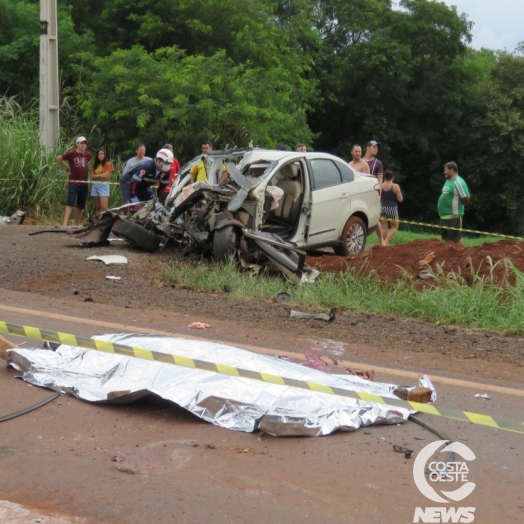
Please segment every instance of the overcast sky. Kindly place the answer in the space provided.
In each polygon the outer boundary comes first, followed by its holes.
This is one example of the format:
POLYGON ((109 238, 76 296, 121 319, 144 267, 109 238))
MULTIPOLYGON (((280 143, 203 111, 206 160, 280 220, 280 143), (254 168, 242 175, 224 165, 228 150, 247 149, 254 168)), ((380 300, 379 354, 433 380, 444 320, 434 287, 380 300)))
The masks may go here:
POLYGON ((456 6, 459 14, 466 13, 469 21, 474 23, 472 31, 472 40, 471 44, 475 49, 486 48, 497 50, 506 50, 513 52, 519 43, 524 40, 524 0, 442 0, 445 4, 456 6))

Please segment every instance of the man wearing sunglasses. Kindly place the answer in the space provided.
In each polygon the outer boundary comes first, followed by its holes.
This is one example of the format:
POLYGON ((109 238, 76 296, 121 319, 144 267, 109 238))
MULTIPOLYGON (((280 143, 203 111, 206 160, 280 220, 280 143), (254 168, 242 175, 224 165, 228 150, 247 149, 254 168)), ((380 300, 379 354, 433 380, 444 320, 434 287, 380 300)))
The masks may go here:
POLYGON ((63 226, 67 226, 73 209, 76 203, 76 226, 80 225, 88 194, 88 165, 93 155, 87 149, 87 139, 83 136, 79 136, 76 140, 76 149, 71 150, 57 157, 57 161, 69 170, 68 195, 64 215, 63 226))
MULTIPOLYGON (((161 188, 169 182, 170 167, 174 159, 173 153, 168 149, 160 149, 156 155, 154 160, 145 160, 135 166, 124 174, 120 181, 120 187, 123 198, 125 204, 130 204, 135 197, 139 201, 147 201, 152 199, 154 195, 151 186, 158 182, 161 188)), ((163 192, 160 188, 158 192, 163 192)))

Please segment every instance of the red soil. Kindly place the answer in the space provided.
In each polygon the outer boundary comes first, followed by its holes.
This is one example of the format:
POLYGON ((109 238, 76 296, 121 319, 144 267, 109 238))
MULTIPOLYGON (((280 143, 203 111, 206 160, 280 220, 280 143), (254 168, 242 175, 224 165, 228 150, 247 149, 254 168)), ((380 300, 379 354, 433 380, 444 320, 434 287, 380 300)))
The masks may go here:
MULTIPOLYGON (((355 271, 360 275, 367 275, 373 272, 382 279, 399 279, 405 274, 415 279, 427 265, 435 275, 441 270, 446 274, 451 272, 458 273, 464 277, 470 282, 472 278, 472 271, 479 276, 493 276, 495 283, 502 284, 507 271, 505 261, 510 260, 520 271, 524 272, 524 243, 511 240, 504 240, 494 243, 486 243, 478 246, 467 248, 462 248, 453 243, 443 243, 438 239, 427 239, 386 247, 374 246, 359 255, 341 257, 326 253, 319 256, 307 256, 306 263, 322 271, 345 272, 355 271), (427 257, 428 264, 420 263, 427 257)), ((510 271, 509 282, 514 283, 514 274, 510 271)))

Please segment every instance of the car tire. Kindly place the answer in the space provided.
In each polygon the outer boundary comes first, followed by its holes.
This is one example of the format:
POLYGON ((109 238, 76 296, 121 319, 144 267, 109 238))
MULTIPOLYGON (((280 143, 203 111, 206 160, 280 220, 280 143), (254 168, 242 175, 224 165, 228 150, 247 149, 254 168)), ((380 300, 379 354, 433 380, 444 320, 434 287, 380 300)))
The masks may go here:
POLYGON ((214 258, 217 263, 227 264, 228 263, 236 263, 238 259, 240 235, 237 227, 232 226, 226 226, 215 231, 213 237, 213 252, 214 258))
POLYGON ((139 249, 146 251, 155 251, 158 249, 161 240, 158 236, 132 221, 128 219, 117 219, 112 228, 112 232, 119 237, 125 240, 139 249))
POLYGON ((343 229, 341 239, 341 243, 334 248, 335 253, 340 256, 354 255, 362 252, 365 247, 367 235, 366 227, 362 219, 354 216, 348 219, 343 229))

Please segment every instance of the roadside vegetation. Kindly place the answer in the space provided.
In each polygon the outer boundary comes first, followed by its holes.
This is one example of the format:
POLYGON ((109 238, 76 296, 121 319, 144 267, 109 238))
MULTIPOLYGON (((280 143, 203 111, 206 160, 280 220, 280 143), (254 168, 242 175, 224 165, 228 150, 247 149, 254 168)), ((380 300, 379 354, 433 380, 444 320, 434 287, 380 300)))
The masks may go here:
POLYGON ((295 285, 279 277, 272 277, 267 272, 256 278, 240 272, 233 265, 211 266, 203 261, 196 265, 187 264, 175 265, 164 271, 163 279, 182 287, 205 292, 226 293, 233 298, 275 300, 280 292, 287 292, 292 300, 286 305, 313 308, 331 308, 364 313, 371 313, 418 319, 433 323, 491 330, 506 334, 520 335, 524 333, 524 275, 508 261, 504 261, 505 277, 502 284, 496 284, 493 275, 494 265, 488 276, 481 277, 473 271, 472 283, 468 283, 460 274, 449 274, 438 270, 431 284, 422 287, 407 275, 397 281, 383 281, 375 274, 365 275, 357 270, 346 273, 322 273, 314 285, 295 285), (515 276, 515 285, 509 285, 509 276, 515 276))
MULTIPOLYGON (((442 164, 455 160, 473 195, 466 212, 468 226, 472 229, 523 236, 524 218, 521 208, 524 180, 517 167, 524 163, 524 43, 512 50, 473 49, 470 45, 473 20, 453 7, 433 0, 403 0, 398 3, 382 0, 355 3, 330 0, 218 0, 173 2, 145 0, 61 0, 58 4, 58 19, 62 146, 71 145, 75 135, 86 135, 90 149, 105 145, 111 161, 131 157, 138 142, 145 143, 149 153, 169 141, 182 165, 198 154, 202 140, 212 140, 216 149, 253 145, 272 149, 282 142, 291 151, 297 143, 306 143, 309 150, 332 152, 348 160, 352 144, 375 139, 381 141, 379 156, 385 167, 393 170, 405 194, 401 215, 433 223, 443 181, 442 164)), ((38 98, 39 4, 33 0, 0 0, 0 92, 15 96, 25 108, 38 98)), ((18 195, 30 187, 26 179, 65 178, 65 173, 38 150, 35 127, 28 128, 24 151, 35 151, 36 165, 24 171, 18 195)), ((40 186, 34 214, 44 217, 44 208, 50 209, 54 221, 64 186, 40 186)), ((7 216, 16 210, 13 199, 0 195, 0 212, 7 216)), ((18 166, 11 167, 0 176, 20 176, 18 166)))
MULTIPOLYGON (((61 142, 55 150, 47 150, 39 142, 38 108, 33 106, 23 107, 18 103, 15 97, 0 97, 0 216, 9 215, 18 209, 29 212, 29 220, 42 223, 61 223, 67 194, 68 172, 55 161, 58 155, 73 147, 71 142, 61 142)), ((113 186, 109 205, 113 207, 120 205, 122 201, 120 191, 113 186)), ((87 205, 87 213, 95 212, 91 197, 87 205)), ((118 158, 114 163, 117 174, 121 169, 121 164, 118 158)), ((117 180, 116 174, 113 181, 117 180)))

